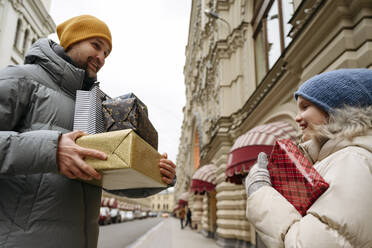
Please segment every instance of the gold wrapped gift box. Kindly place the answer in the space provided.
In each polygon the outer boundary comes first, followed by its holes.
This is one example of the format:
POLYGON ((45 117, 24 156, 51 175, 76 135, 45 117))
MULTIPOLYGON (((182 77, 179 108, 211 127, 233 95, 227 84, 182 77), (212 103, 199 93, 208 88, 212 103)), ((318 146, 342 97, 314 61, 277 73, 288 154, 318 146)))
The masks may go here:
POLYGON ((90 165, 98 171, 102 176, 102 180, 92 180, 87 182, 97 185, 109 190, 121 189, 140 188, 166 187, 165 183, 161 180, 161 175, 159 167, 159 163, 161 156, 152 146, 147 143, 131 129, 116 131, 84 136, 77 139, 76 143, 83 147, 99 150, 106 153, 109 157, 105 161, 88 157, 84 160, 90 165))

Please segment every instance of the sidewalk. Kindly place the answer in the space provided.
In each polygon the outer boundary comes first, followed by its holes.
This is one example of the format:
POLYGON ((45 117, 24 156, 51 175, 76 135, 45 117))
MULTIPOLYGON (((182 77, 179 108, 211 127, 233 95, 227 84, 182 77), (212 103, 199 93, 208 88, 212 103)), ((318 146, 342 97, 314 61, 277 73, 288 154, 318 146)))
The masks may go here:
POLYGON ((214 239, 206 238, 200 233, 187 227, 181 231, 180 224, 180 220, 170 217, 163 221, 153 228, 128 248, 187 248, 191 247, 196 248, 217 248, 219 247, 214 239))

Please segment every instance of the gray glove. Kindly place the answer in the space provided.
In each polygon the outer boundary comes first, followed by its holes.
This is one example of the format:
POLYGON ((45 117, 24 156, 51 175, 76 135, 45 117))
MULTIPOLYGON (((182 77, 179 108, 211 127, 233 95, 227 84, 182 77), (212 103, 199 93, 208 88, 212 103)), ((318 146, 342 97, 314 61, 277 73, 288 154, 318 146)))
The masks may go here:
POLYGON ((248 197, 254 192, 258 190, 260 188, 264 186, 271 186, 271 182, 269 173, 267 169, 268 161, 267 156, 264 152, 260 152, 258 156, 257 162, 251 169, 248 175, 245 180, 245 184, 246 192, 248 197))

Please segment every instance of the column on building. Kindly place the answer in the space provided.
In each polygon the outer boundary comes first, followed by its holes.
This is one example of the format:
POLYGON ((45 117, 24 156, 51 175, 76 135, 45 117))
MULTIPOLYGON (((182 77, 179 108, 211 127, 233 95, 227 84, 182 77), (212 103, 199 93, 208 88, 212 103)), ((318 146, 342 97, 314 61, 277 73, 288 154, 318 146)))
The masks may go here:
POLYGON ((192 226, 197 230, 201 231, 202 230, 201 219, 202 221, 203 207, 203 196, 199 194, 193 194, 191 198, 191 206, 189 205, 190 209, 191 207, 192 217, 192 226))
POLYGON ((215 237, 216 211, 215 189, 216 183, 216 173, 217 167, 213 164, 208 164, 200 167, 194 174, 192 178, 191 186, 190 191, 201 196, 201 202, 202 214, 200 222, 200 229, 205 236, 210 237, 215 237))
POLYGON ((251 232, 250 225, 245 216, 246 204, 246 193, 243 185, 237 185, 227 182, 225 172, 226 164, 222 164, 217 171, 217 210, 217 231, 218 241, 221 246, 226 247, 234 246, 239 247, 250 247, 250 243, 255 242, 251 232))

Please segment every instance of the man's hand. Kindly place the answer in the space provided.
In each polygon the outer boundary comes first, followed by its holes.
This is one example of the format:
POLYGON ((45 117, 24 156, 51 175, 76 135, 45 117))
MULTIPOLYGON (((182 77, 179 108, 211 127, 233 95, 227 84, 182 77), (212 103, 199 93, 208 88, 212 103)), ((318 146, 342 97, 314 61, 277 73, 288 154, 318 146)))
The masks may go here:
POLYGON ((162 158, 161 158, 159 163, 160 171, 163 177, 162 176, 162 181, 167 184, 171 184, 176 174, 176 169, 175 171, 176 166, 172 161, 167 159, 167 153, 163 153, 165 154, 162 154, 162 158))
POLYGON ((101 175, 90 166, 83 160, 87 156, 103 160, 107 160, 107 155, 103 152, 92 149, 83 148, 75 143, 75 140, 81 136, 86 135, 83 131, 76 131, 68 133, 62 135, 59 140, 57 154, 57 162, 59 167, 59 171, 64 175, 71 179, 79 178, 86 180, 91 180, 92 178, 99 179, 101 178, 101 175))

